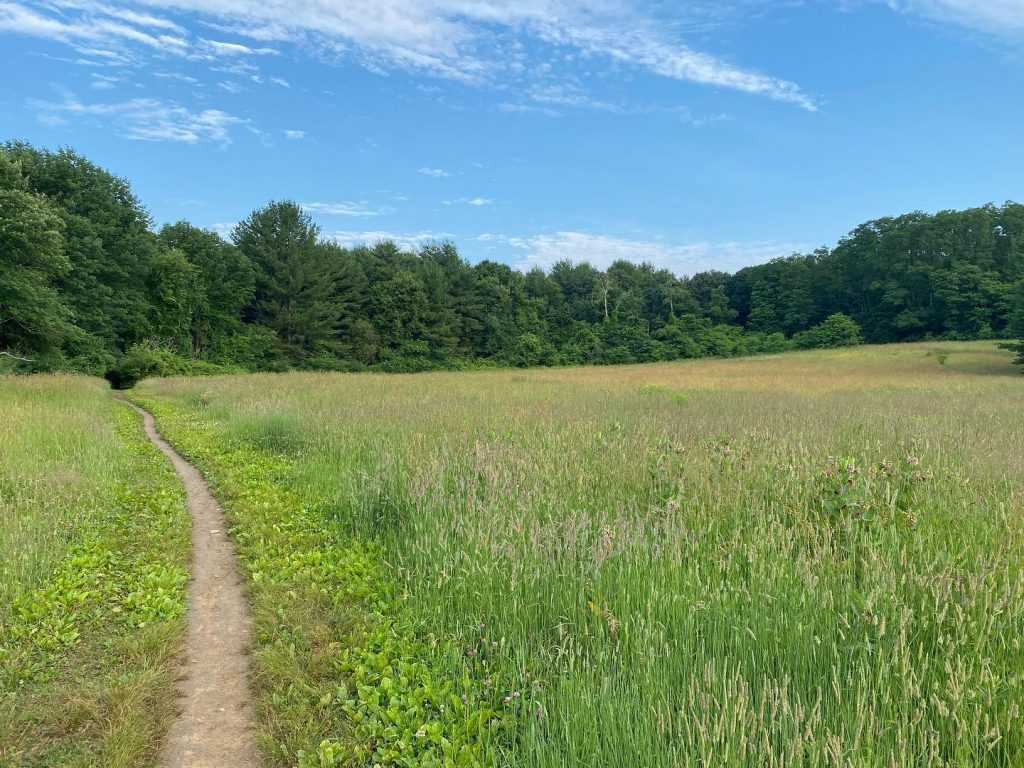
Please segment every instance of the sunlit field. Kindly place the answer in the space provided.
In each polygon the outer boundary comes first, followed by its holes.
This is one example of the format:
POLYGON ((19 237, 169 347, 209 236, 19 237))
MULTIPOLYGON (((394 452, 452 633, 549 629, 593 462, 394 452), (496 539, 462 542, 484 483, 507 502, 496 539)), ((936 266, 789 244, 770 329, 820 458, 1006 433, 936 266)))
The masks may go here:
MULTIPOLYGON (((229 457, 239 449, 272 462, 250 480, 283 487, 330 548, 363 541, 381 564, 381 583, 392 599, 338 625, 358 637, 386 621, 415 642, 426 670, 489 705, 483 718, 503 725, 473 736, 472 762, 520 766, 1016 766, 1024 763, 1024 529, 1024 380, 993 343, 924 343, 743 359, 619 367, 410 375, 279 374, 147 381, 137 390, 167 433, 225 492, 249 470, 229 457)), ((375 677, 345 661, 344 641, 319 643, 350 682, 317 701, 316 716, 324 721, 318 765, 362 765, 391 743, 397 755, 428 752, 434 721, 449 729, 445 706, 428 700, 408 719, 398 707, 375 732, 359 679, 385 689, 409 684, 388 665, 375 677)), ((239 531, 246 531, 246 497, 238 494, 227 501, 239 531)), ((286 718, 269 697, 260 705, 263 722, 286 718)), ((299 753, 281 748, 275 760, 286 765, 299 753)), ((254 545, 242 545, 251 574, 254 545)))
POLYGON ((173 715, 171 655, 176 651, 182 626, 189 526, 181 490, 171 469, 143 437, 137 415, 112 399, 108 386, 102 380, 72 376, 0 377, 0 766, 127 767, 152 764, 168 718, 173 715))
POLYGON ((80 526, 103 501, 102 493, 116 477, 118 448, 109 416, 109 395, 103 382, 79 377, 40 377, 35 379, 2 377, 0 381, 0 554, 0 615, 10 609, 12 601, 26 590, 38 585, 75 538, 80 526))

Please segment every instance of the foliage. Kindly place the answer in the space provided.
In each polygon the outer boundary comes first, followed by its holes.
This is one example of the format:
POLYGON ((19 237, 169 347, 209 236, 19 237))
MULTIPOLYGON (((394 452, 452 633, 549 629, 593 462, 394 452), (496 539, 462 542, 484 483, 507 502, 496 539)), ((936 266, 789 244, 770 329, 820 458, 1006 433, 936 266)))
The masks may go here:
POLYGON ((214 375, 226 373, 238 372, 239 369, 184 357, 172 350, 151 342, 146 342, 133 345, 114 367, 108 370, 105 375, 115 389, 128 389, 144 378, 185 375, 214 375))
POLYGON ((70 150, 49 152, 14 142, 0 147, 0 237, 13 239, 0 250, 0 349, 33 360, 20 369, 69 369, 101 375, 139 343, 154 344, 187 358, 253 370, 376 370, 399 373, 458 368, 483 362, 517 367, 636 363, 711 356, 728 357, 777 352, 787 348, 924 339, 1011 338, 1019 295, 1014 286, 1024 278, 1024 206, 1016 204, 881 219, 860 225, 834 248, 788 257, 728 274, 715 271, 680 277, 651 265, 617 261, 604 270, 565 261, 526 274, 492 261, 469 264, 450 243, 428 244, 411 253, 387 242, 347 249, 323 238, 311 217, 292 201, 272 202, 254 211, 234 228, 229 241, 183 221, 152 232, 150 217, 125 183, 70 150))
POLYGON ((63 248, 63 229, 61 219, 44 197, 29 191, 18 163, 0 154, 0 349, 21 355, 32 355, 60 347, 73 332, 69 311, 53 282, 71 268, 63 248))
POLYGON ((254 267, 256 276, 254 300, 247 313, 250 319, 265 325, 274 331, 283 354, 292 364, 301 364, 306 357, 330 346, 337 319, 337 308, 330 299, 333 279, 330 262, 324 258, 318 242, 319 230, 295 202, 271 203, 255 212, 235 227, 232 238, 238 250, 254 267))
MULTIPOLYGON (((19 142, 0 147, 0 153, 20 166, 28 192, 45 197, 61 220, 63 235, 63 256, 71 266, 51 282, 71 311, 74 324, 90 341, 80 343, 91 349, 99 347, 114 355, 151 335, 150 308, 147 292, 147 281, 150 265, 157 252, 155 238, 149 230, 150 218, 124 181, 115 177, 68 149, 52 152, 37 150, 19 142)), ((72 358, 71 367, 77 367, 72 358)))
POLYGON ((1013 309, 1011 317, 1011 331, 1019 340, 1014 348, 1018 354, 1017 363, 1024 366, 1024 279, 1018 282, 1014 295, 1013 309))
POLYGON ((241 318, 242 312, 253 298, 255 275, 249 259, 236 248, 224 242, 217 233, 193 227, 185 221, 162 227, 158 236, 159 244, 169 251, 182 254, 190 266, 194 282, 187 282, 180 292, 185 298, 177 303, 187 305, 191 312, 185 312, 188 323, 187 332, 175 335, 176 342, 184 346, 184 353, 216 362, 258 365, 259 355, 254 359, 238 352, 239 338, 246 331, 241 318))
POLYGON ((836 313, 828 317, 820 324, 795 335, 793 339, 794 345, 799 348, 820 348, 824 349, 858 345, 862 343, 861 329, 853 319, 841 313, 836 313))

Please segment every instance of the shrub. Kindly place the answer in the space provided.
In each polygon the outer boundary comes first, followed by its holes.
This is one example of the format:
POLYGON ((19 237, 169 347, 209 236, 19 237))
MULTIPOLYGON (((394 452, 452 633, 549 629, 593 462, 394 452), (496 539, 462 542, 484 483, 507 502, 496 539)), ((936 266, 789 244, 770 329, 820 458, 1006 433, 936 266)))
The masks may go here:
POLYGON ((406 341, 385 360, 376 367, 377 370, 389 373, 415 373, 442 369, 446 368, 446 360, 442 351, 432 349, 430 344, 426 340, 406 341))
POLYGON ((818 325, 808 330, 795 334, 793 339, 794 345, 801 349, 822 348, 834 348, 859 345, 863 342, 860 326, 850 317, 841 313, 831 315, 818 325))
POLYGON ((132 346, 116 365, 111 368, 105 373, 105 377, 111 384, 114 389, 128 389, 144 378, 186 375, 213 375, 240 372, 238 368, 216 364, 208 361, 194 360, 180 356, 171 350, 153 342, 144 342, 132 346))
POLYGON ((550 364, 554 355, 554 351, 548 343, 538 335, 531 333, 526 333, 517 337, 507 358, 508 363, 513 366, 522 368, 540 366, 550 364))

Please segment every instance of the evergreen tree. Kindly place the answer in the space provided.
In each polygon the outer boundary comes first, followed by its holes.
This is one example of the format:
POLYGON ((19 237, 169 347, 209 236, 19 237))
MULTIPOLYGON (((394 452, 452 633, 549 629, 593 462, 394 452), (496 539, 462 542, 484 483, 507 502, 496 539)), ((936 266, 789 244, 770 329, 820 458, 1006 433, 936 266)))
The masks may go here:
POLYGON ((1021 279, 1017 284, 1013 293, 1013 300, 1011 312, 1011 331, 1018 339, 1015 349, 1018 354, 1016 362, 1024 366, 1024 279, 1021 279))
POLYGON ((688 357, 774 352, 793 346, 827 346, 933 338, 1024 338, 1024 206, 1015 204, 878 219, 857 227, 833 249, 779 259, 729 275, 713 271, 682 278, 650 265, 617 261, 605 270, 566 261, 524 273, 495 262, 467 263, 451 243, 437 243, 410 252, 389 241, 351 249, 320 240, 319 230, 295 202, 275 202, 257 210, 235 228, 232 244, 182 221, 153 234, 149 217, 124 182, 69 150, 49 152, 13 143, 0 146, 0 352, 37 359, 35 365, 101 372, 132 350, 125 372, 188 371, 195 360, 228 363, 251 369, 299 367, 402 370, 450 367, 475 359, 518 365, 637 362, 688 357))
POLYGON ((328 352, 334 347, 339 311, 332 298, 334 276, 330 259, 331 251, 319 245, 317 227, 295 202, 273 202, 256 211, 234 228, 232 241, 254 267, 256 272, 254 297, 245 313, 247 320, 265 325, 274 332, 281 354, 290 363, 300 365, 317 353, 328 352))

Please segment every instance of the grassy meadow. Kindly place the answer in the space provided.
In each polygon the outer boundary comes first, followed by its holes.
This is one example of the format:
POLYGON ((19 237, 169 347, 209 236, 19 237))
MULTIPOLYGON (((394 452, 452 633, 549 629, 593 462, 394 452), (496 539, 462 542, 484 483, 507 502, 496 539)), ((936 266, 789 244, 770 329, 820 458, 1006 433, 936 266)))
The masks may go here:
POLYGON ((204 470, 223 501, 251 581, 257 634, 254 657, 263 749, 270 765, 758 766, 1014 766, 1024 764, 1024 524, 1024 385, 1008 354, 987 343, 924 343, 736 359, 616 367, 412 375, 276 374, 146 381, 132 395, 154 411, 165 435, 204 470))
POLYGON ((105 381, 71 376, 0 377, 0 737, 0 766, 125 767, 151 764, 173 707, 172 654, 176 651, 183 624, 189 525, 183 493, 173 472, 142 434, 140 419, 126 405, 113 400, 105 381))

